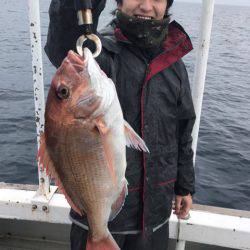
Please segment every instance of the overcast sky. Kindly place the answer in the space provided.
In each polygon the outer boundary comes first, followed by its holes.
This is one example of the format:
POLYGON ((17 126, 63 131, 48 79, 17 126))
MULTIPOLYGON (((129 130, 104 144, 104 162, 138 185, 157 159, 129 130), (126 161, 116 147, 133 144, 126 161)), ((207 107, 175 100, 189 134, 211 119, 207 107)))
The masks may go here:
MULTIPOLYGON (((226 4, 241 5, 245 5, 250 6, 250 0, 215 0, 215 3, 222 4, 226 4)), ((177 2, 195 2, 200 3, 203 1, 201 0, 174 0, 177 2)))

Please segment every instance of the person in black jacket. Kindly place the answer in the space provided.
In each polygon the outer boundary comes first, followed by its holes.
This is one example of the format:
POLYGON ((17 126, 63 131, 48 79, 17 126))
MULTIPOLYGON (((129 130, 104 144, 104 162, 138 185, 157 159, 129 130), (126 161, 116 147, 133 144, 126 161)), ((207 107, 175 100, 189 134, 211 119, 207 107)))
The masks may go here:
MULTIPOLYGON (((109 222, 109 228, 114 238, 122 250, 166 250, 168 246, 168 222, 172 209, 172 201, 175 197, 174 213, 180 218, 186 218, 190 209, 194 192, 195 178, 193 164, 193 152, 191 148, 192 140, 191 134, 195 120, 195 115, 186 68, 181 58, 192 49, 191 41, 181 26, 176 21, 170 22, 168 11, 174 0, 117 0, 117 9, 115 18, 108 26, 97 34, 101 39, 103 47, 101 54, 97 57, 97 61, 102 69, 114 82, 125 119, 144 140, 150 151, 150 155, 127 148, 127 164, 126 177, 129 183, 128 192, 123 209, 114 220, 109 222)), ((45 50, 50 60, 58 68, 70 49, 74 51, 77 38, 83 33, 77 23, 77 17, 72 0, 52 0, 49 11, 50 21, 48 35, 45 50)), ((81 217, 71 208, 70 217, 72 221, 71 238, 71 249, 76 250, 85 249, 87 236, 88 224, 85 217, 81 217)), ((99 16, 105 5, 105 0, 93 2, 94 31, 96 30, 99 16)))

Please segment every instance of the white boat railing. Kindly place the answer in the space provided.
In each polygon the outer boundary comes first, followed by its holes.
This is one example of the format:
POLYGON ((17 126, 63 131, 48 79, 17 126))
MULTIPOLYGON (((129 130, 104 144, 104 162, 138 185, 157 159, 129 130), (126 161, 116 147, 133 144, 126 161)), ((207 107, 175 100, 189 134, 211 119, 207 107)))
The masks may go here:
MULTIPOLYGON (((190 219, 178 221, 177 217, 172 214, 170 218, 170 239, 176 239, 182 244, 177 244, 178 249, 184 249, 186 240, 187 241, 217 246, 226 247, 245 250, 250 249, 250 212, 230 209, 224 209, 220 208, 196 205, 190 212, 190 219)), ((62 194, 55 193, 49 203, 49 208, 45 210, 43 206, 39 206, 34 207, 33 198, 37 191, 34 191, 21 189, 25 187, 16 187, 5 185, 1 186, 0 182, 0 219, 5 219, 31 221, 36 221, 60 224, 71 224, 68 214, 69 214, 70 207, 62 194)))
MULTIPOLYGON (((30 38, 32 59, 33 83, 34 89, 35 113, 35 117, 37 138, 38 149, 40 145, 40 136, 44 131, 44 122, 45 104, 44 91, 43 70, 42 55, 41 36, 40 13, 39 0, 28 0, 29 16, 30 38)), ((50 181, 48 177, 44 171, 38 167, 39 189, 39 193, 45 196, 49 195, 50 191, 50 181)))
POLYGON ((193 86, 192 96, 196 115, 196 121, 194 126, 192 135, 193 141, 192 147, 194 152, 194 161, 195 163, 199 129, 203 98, 204 89, 205 85, 205 81, 207 68, 207 64, 209 52, 211 32, 212 28, 214 8, 214 0, 203 0, 202 3, 201 21, 199 34, 199 38, 198 45, 196 49, 196 62, 194 75, 193 86))
MULTIPOLYGON (((190 210, 191 217, 187 220, 177 220, 176 216, 172 215, 170 219, 170 238, 177 239, 176 250, 183 250, 187 241, 240 249, 250 249, 250 219, 243 216, 223 214, 208 211, 190 210)), ((62 194, 55 193, 57 188, 54 186, 50 186, 50 181, 46 173, 38 168, 39 186, 37 191, 17 189, 12 189, 0 186, 0 219, 11 219, 36 221, 67 224, 71 223, 68 217, 70 207, 62 194)), ((201 19, 200 37, 197 49, 197 54, 193 88, 193 99, 197 118, 193 133, 193 149, 196 154, 202 104, 207 64, 214 6, 214 0, 203 0, 201 19)), ((28 0, 30 33, 32 60, 36 124, 37 128, 37 140, 39 148, 40 133, 44 131, 44 91, 41 42, 40 19, 39 0, 28 0)))
MULTIPOLYGON (((210 41, 213 20, 214 6, 214 0, 203 0, 202 3, 201 21, 200 28, 198 45, 196 49, 196 62, 194 76, 192 96, 196 115, 196 119, 192 134, 193 140, 192 144, 192 148, 194 153, 194 166, 195 164, 196 154, 197 148, 198 138, 200 123, 201 114, 203 98, 205 83, 206 74, 208 58, 209 53, 210 41)), ((181 250, 185 249, 185 240, 179 240, 176 245, 176 250, 181 250)))

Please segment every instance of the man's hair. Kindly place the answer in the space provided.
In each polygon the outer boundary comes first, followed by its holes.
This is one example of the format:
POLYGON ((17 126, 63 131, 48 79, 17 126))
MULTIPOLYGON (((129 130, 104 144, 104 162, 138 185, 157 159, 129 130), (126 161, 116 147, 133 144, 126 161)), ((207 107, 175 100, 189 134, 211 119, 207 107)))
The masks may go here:
MULTIPOLYGON (((167 0, 168 4, 167 3, 167 8, 170 8, 172 5, 174 0, 167 0)), ((122 4, 122 1, 124 0, 116 0, 117 4, 122 4)))

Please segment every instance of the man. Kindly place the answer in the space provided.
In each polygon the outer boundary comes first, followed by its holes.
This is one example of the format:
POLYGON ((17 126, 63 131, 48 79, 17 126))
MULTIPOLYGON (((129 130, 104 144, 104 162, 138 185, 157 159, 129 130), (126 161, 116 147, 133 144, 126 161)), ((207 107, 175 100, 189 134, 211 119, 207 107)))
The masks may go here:
MULTIPOLYGON (((122 210, 113 221, 108 224, 110 230, 121 249, 126 250, 166 250, 168 245, 168 221, 172 208, 172 202, 175 192, 175 212, 180 219, 187 216, 192 203, 192 196, 194 189, 193 153, 191 147, 191 133, 195 119, 194 111, 187 72, 181 58, 191 50, 192 46, 189 38, 180 25, 175 22, 169 23, 168 11, 174 0, 117 0, 117 9, 116 17, 107 28, 98 34, 102 42, 103 48, 101 53, 97 60, 102 69, 114 81, 125 119, 145 141, 151 153, 146 154, 127 148, 127 166, 126 177, 129 183, 129 192, 122 210)), ((52 0, 50 8, 50 24, 47 43, 45 49, 48 56, 53 64, 58 67, 70 49, 75 50, 75 42, 82 32, 77 24, 76 14, 72 0, 52 0)), ((85 249, 88 228, 86 218, 82 218, 71 209, 70 217, 73 223, 71 233, 71 248, 75 250, 85 249)), ((105 5, 105 0, 93 3, 94 30, 97 26, 98 18, 105 5)))

